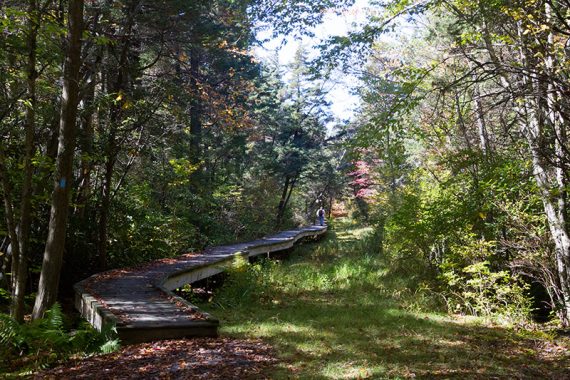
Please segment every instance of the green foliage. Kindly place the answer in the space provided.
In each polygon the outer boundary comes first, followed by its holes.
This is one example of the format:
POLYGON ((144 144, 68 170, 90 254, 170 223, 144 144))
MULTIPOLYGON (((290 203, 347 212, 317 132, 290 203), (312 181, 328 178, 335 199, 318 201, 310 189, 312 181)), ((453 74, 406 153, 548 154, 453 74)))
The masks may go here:
POLYGON ((0 287, 0 304, 9 303, 11 296, 9 292, 5 289, 0 287))
POLYGON ((0 343, 7 345, 11 345, 15 347, 19 347, 23 343, 22 334, 20 334, 20 325, 8 315, 4 314, 0 314, 0 343))
POLYGON ((102 354, 109 354, 117 351, 121 348, 119 339, 111 339, 102 344, 99 349, 102 354))
MULTIPOLYGON (((396 277, 408 277, 411 289, 435 298, 438 304, 445 305, 450 313, 463 313, 501 319, 505 322, 517 324, 528 322, 530 315, 528 285, 509 269, 508 258, 495 240, 490 240, 484 236, 502 236, 502 244, 506 243, 502 225, 513 216, 512 192, 524 191, 525 184, 518 183, 519 190, 495 181, 486 182, 477 189, 480 193, 474 193, 469 188, 469 177, 460 175, 446 177, 442 175, 438 183, 431 182, 428 177, 419 176, 414 178, 420 184, 412 189, 402 188, 398 203, 393 208, 384 224, 385 248, 391 260, 390 267, 396 277), (484 203, 483 192, 493 193, 494 198, 487 198, 490 203, 484 203), (511 205, 508 211, 503 208, 507 205, 511 205)), ((509 233, 516 237, 518 231, 514 227, 509 233)))
POLYGON ((361 91, 363 115, 355 122, 354 150, 360 154, 365 153, 380 161, 375 164, 377 175, 399 179, 386 186, 386 181, 379 181, 370 214, 378 216, 385 234, 387 251, 396 258, 416 263, 434 278, 445 274, 456 280, 437 284, 441 295, 449 291, 464 299, 458 310, 485 315, 506 313, 520 321, 528 311, 526 282, 542 288, 549 295, 535 300, 536 304, 549 304, 555 309, 562 324, 570 325, 567 278, 552 280, 552 273, 567 273, 567 263, 555 259, 555 252, 567 251, 556 236, 568 235, 563 209, 552 212, 565 203, 567 170, 556 163, 565 160, 564 141, 558 138, 560 131, 567 128, 561 105, 565 101, 561 94, 552 95, 552 83, 568 83, 567 47, 565 43, 568 26, 554 16, 564 9, 559 3, 539 6, 532 2, 479 1, 432 2, 415 4, 398 0, 387 3, 379 17, 370 17, 365 27, 343 43, 350 48, 368 42, 372 51, 363 80, 366 85, 361 91), (393 34, 393 43, 378 37, 398 25, 397 14, 413 15, 419 11, 428 26, 414 35, 393 34), (550 119, 535 115, 552 115, 550 119))
POLYGON ((253 302, 265 302, 270 295, 269 280, 270 269, 276 264, 270 261, 262 261, 252 264, 241 256, 236 256, 233 265, 226 271, 227 276, 221 289, 217 292, 215 300, 215 305, 223 309, 230 308, 253 302))
POLYGON ((376 197, 367 200, 372 218, 383 237, 383 247, 390 260, 390 271, 395 279, 408 278, 409 291, 416 296, 425 295, 427 304, 446 306, 450 312, 460 312, 501 318, 511 323, 521 323, 529 320, 528 287, 517 274, 520 268, 531 268, 547 258, 536 259, 547 251, 545 231, 540 226, 541 205, 531 175, 530 164, 518 155, 519 146, 514 144, 486 154, 478 150, 469 131, 464 130, 468 112, 456 107, 469 107, 470 103, 444 91, 438 95, 430 93, 440 80, 445 82, 451 73, 424 60, 416 61, 417 54, 408 52, 410 48, 423 48, 428 41, 411 40, 404 48, 398 47, 402 55, 409 55, 409 68, 398 68, 377 57, 370 60, 370 73, 363 78, 371 85, 363 91, 364 115, 353 149, 358 157, 365 157, 374 173, 376 197), (416 73, 414 86, 410 86, 409 78, 402 74, 408 70, 416 73), (525 237, 523 224, 532 232, 525 237), (409 90, 412 97, 399 96, 409 90), (434 118, 430 110, 442 113, 434 118))
MULTIPOLYGON (((299 31, 323 18, 325 9, 347 6, 338 0, 315 3, 292 2, 271 7, 263 1, 200 1, 189 2, 167 1, 153 13, 131 4, 97 2, 85 5, 84 16, 93 22, 85 25, 81 65, 90 68, 82 78, 76 150, 74 154, 71 207, 66 247, 70 252, 61 285, 65 287, 103 268, 137 264, 214 244, 257 237, 273 231, 284 175, 297 176, 296 190, 314 180, 321 168, 306 169, 312 160, 325 164, 332 156, 315 155, 324 140, 328 111, 316 104, 324 98, 304 66, 303 81, 288 92, 283 77, 264 75, 268 73, 250 52, 255 42, 257 22, 270 22, 277 31, 299 31), (177 46, 171 54, 163 55, 165 46, 177 46), (300 92, 305 99, 293 99, 300 92)), ((2 167, 7 179, 0 191, 7 209, 21 210, 26 128, 28 124, 33 137, 32 168, 33 176, 29 267, 40 268, 49 219, 60 113, 61 81, 53 80, 62 76, 65 49, 61 41, 66 32, 67 5, 15 2, 1 6, 0 25, 6 35, 0 41, 0 81, 5 91, 0 91, 2 146, 2 167), (29 14, 29 8, 35 4, 39 11, 29 14), (34 68, 27 65, 35 55, 34 68)), ((283 213, 283 227, 302 222, 308 205, 293 201, 283 213)), ((0 236, 7 234, 4 206, 0 212, 0 236)), ((319 193, 328 186, 319 178, 319 193)), ((37 274, 32 272, 30 282, 37 283, 37 274)), ((334 167, 329 165, 327 173, 335 173, 334 167)), ((312 193, 302 201, 315 199, 312 193)))
POLYGON ((2 345, 0 349, 3 359, 0 363, 0 372, 19 372, 26 368, 30 370, 45 367, 66 359, 73 355, 88 355, 98 353, 109 353, 117 350, 120 346, 114 329, 110 326, 101 332, 96 331, 87 322, 82 322, 79 328, 72 330, 68 328, 64 315, 59 304, 56 304, 48 310, 43 318, 29 323, 19 324, 9 316, 5 314, 0 314, 0 341, 2 345))
MULTIPOLYGON (((522 325, 528 323, 531 311, 531 305, 528 295, 529 286, 505 270, 497 271, 491 271, 489 261, 482 261, 460 268, 454 268, 452 264, 443 264, 440 278, 446 286, 442 292, 446 299, 448 310, 452 313, 461 313, 495 319, 509 324, 522 325)), ((479 254, 488 247, 481 247, 481 242, 475 242, 472 246, 465 249, 476 249, 479 254)))
MULTIPOLYGON (((372 218, 383 238, 383 247, 390 263, 388 277, 399 281, 406 277, 406 284, 402 284, 402 302, 412 309, 444 308, 453 313, 464 313, 500 319, 507 323, 518 324, 528 322, 531 312, 528 287, 513 269, 525 265, 532 266, 531 246, 521 242, 535 240, 534 247, 544 252, 544 231, 540 231, 540 221, 536 219, 540 211, 540 203, 536 196, 536 190, 529 176, 528 163, 508 155, 502 156, 496 153, 491 162, 472 150, 443 145, 436 155, 430 149, 433 141, 423 134, 419 134, 416 127, 407 125, 411 120, 390 121, 381 115, 364 128, 364 134, 369 140, 364 149, 358 139, 355 150, 382 158, 382 164, 371 165, 375 173, 377 195, 368 201, 372 218), (527 220, 526 226, 531 228, 533 239, 523 238, 523 224, 514 221, 527 220), (402 179, 394 187, 390 180, 395 174, 402 179), (513 244, 518 248, 516 259, 511 256, 513 244), (398 144, 400 149, 390 149, 389 144, 398 144), (409 305, 406 299, 414 299, 409 305), (410 143, 412 137, 416 142, 410 143)), ((370 114, 387 111, 368 108, 370 114)))

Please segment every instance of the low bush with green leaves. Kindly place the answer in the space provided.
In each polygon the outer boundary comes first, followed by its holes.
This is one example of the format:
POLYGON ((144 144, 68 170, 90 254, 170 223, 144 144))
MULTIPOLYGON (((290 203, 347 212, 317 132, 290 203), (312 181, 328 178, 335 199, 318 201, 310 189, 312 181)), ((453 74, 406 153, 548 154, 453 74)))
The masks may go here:
POLYGON ((529 286, 505 270, 497 271, 491 271, 489 261, 483 261, 466 266, 458 271, 451 268, 444 270, 441 277, 448 287, 444 292, 448 297, 447 307, 451 313, 463 313, 471 315, 486 317, 511 324, 524 324, 528 321, 531 310, 531 303, 527 294, 529 286))

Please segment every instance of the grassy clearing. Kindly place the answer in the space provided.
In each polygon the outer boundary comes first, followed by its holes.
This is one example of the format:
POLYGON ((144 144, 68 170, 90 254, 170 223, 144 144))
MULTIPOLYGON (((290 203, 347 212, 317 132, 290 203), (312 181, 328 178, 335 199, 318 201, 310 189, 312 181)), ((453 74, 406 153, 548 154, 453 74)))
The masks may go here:
POLYGON ((268 262, 251 267, 241 267, 231 273, 228 282, 209 305, 201 305, 222 320, 222 336, 245 338, 259 338, 272 344, 280 354, 282 362, 269 376, 273 378, 328 379, 387 378, 570 378, 570 360, 568 355, 569 339, 555 338, 544 333, 509 329, 473 317, 451 316, 435 312, 419 312, 413 307, 415 294, 406 287, 407 280, 391 273, 384 259, 370 247, 376 246, 370 229, 360 228, 344 221, 330 231, 326 240, 318 244, 306 244, 292 254, 291 258, 281 263, 268 262))

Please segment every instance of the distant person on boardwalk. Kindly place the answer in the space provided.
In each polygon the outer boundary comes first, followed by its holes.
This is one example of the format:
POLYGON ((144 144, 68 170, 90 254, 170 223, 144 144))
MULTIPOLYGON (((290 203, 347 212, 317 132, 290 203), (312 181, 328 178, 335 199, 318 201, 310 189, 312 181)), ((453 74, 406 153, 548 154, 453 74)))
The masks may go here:
POLYGON ((325 211, 323 207, 320 207, 317 212, 317 216, 320 226, 323 226, 324 224, 325 215, 325 211))

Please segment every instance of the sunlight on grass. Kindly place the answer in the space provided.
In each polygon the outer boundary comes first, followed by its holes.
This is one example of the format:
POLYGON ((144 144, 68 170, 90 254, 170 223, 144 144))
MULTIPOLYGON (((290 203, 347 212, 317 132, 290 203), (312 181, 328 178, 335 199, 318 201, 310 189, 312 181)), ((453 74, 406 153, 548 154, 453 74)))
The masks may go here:
POLYGON ((323 376, 332 379, 366 379, 375 377, 386 371, 386 367, 375 365, 371 365, 367 360, 360 362, 336 362, 326 363, 322 371, 323 376))
POLYGON ((339 242, 345 242, 356 241, 369 234, 373 231, 372 227, 355 227, 351 228, 344 227, 347 229, 338 232, 336 236, 339 242))
MULTIPOLYGON (((251 270, 257 275, 244 281, 257 281, 255 293, 232 308, 216 308, 212 304, 203 306, 221 319, 221 334, 239 337, 255 337, 268 341, 276 348, 282 360, 278 370, 270 378, 329 379, 429 378, 532 377, 542 373, 544 367, 553 365, 528 348, 537 342, 535 335, 528 339, 521 337, 514 331, 487 325, 479 318, 449 316, 435 312, 417 312, 418 308, 409 307, 419 296, 409 288, 406 278, 387 278, 388 268, 385 260, 378 252, 376 241, 369 228, 356 228, 348 223, 337 223, 323 243, 302 245, 286 262, 257 264, 251 270)), ((239 286, 239 282, 233 281, 232 286, 239 286)))

